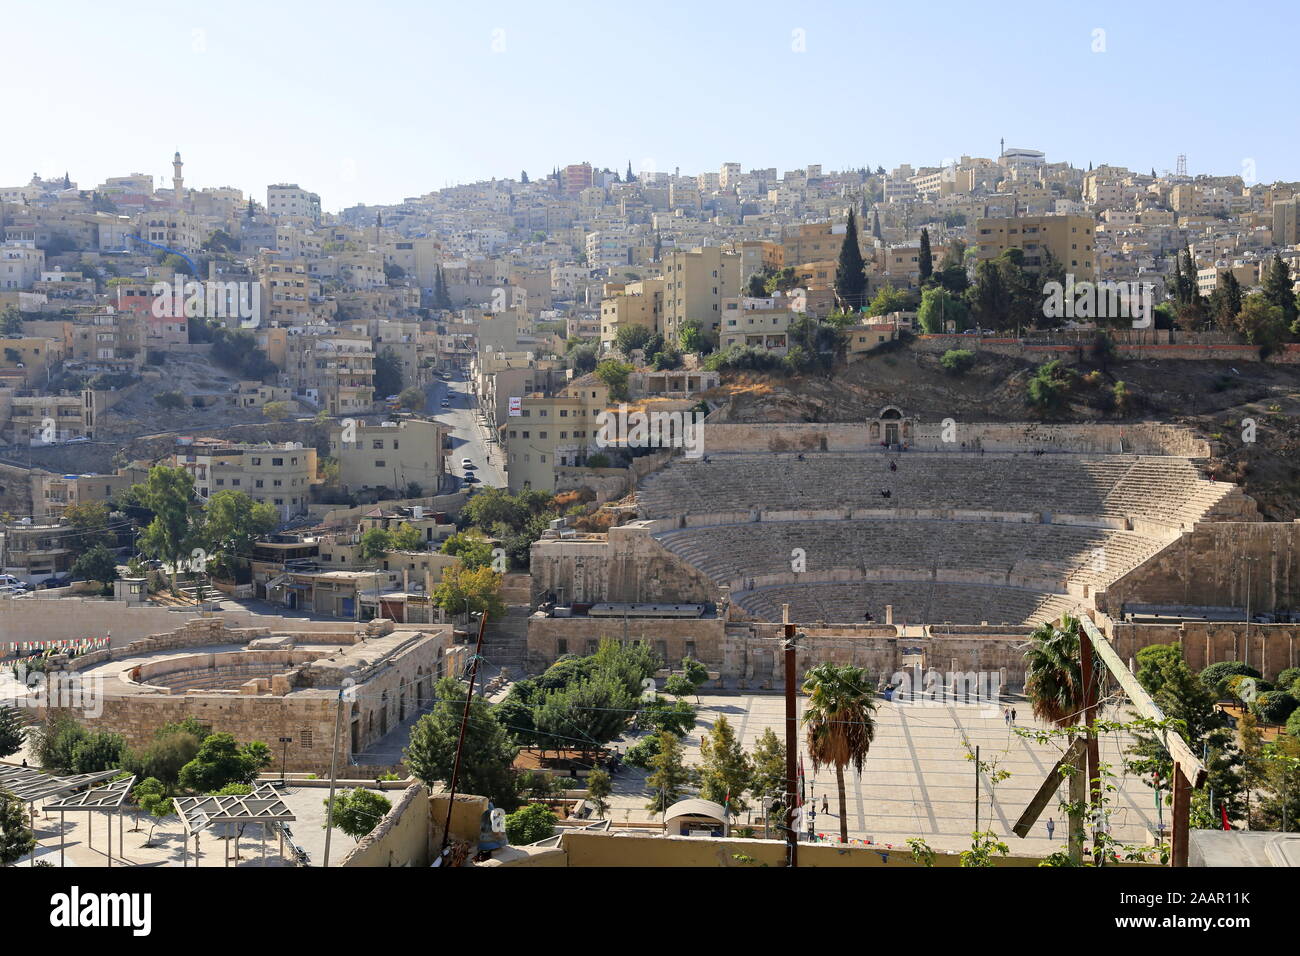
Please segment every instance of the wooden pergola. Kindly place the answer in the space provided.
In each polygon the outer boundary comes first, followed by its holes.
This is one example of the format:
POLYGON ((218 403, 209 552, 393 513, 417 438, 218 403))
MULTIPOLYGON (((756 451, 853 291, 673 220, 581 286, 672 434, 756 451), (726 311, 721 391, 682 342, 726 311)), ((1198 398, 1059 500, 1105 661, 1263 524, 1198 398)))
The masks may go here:
MULTIPOLYGON (((1075 740, 1048 774, 1012 830, 1019 836, 1025 837, 1060 785, 1062 768, 1068 765, 1077 768, 1070 778, 1070 800, 1081 805, 1086 800, 1095 806, 1099 797, 1091 782, 1098 778, 1100 761, 1098 739, 1094 730, 1098 707, 1098 679, 1102 667, 1112 676, 1128 697, 1138 714, 1155 722, 1164 722, 1166 717, 1128 668, 1105 636, 1088 617, 1081 615, 1079 619, 1083 637, 1080 641, 1081 676, 1084 689, 1084 722, 1089 732, 1075 740)), ((1163 741, 1174 762, 1170 866, 1187 867, 1188 859, 1191 791, 1204 785, 1207 769, 1180 734, 1166 728, 1163 741)), ((1071 826, 1071 852, 1079 853, 1074 830, 1071 826)))

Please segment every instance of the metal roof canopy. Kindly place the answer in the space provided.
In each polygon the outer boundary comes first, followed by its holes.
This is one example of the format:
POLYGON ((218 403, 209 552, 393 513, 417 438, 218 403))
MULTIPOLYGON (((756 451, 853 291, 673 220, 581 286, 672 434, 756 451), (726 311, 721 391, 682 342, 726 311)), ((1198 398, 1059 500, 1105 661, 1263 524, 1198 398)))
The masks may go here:
POLYGON ((101 787, 87 790, 53 802, 48 802, 43 806, 46 812, 58 811, 97 810, 114 812, 120 809, 137 778, 133 775, 101 787))
POLYGON ((296 821, 296 817, 282 800, 277 787, 269 785, 259 785, 250 794, 241 796, 213 795, 174 798, 173 803, 188 835, 201 830, 211 823, 263 823, 296 821), (200 815, 206 817, 206 822, 199 826, 191 827, 200 815))
POLYGON ((30 803, 52 797, 59 797, 111 778, 121 772, 117 769, 69 776, 51 774, 35 768, 12 765, 0 764, 0 788, 8 791, 23 802, 30 803))

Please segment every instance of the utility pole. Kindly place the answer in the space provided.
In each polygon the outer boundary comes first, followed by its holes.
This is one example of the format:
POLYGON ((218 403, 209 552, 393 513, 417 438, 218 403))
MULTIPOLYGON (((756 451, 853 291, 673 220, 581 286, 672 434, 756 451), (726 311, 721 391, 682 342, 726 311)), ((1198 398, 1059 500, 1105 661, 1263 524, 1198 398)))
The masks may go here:
POLYGON ((333 825, 333 813, 337 776, 337 762, 343 705, 345 688, 340 688, 337 700, 335 728, 331 764, 330 784, 327 811, 327 830, 323 861, 323 866, 328 869, 333 825))
POLYGON ((784 652, 786 748, 786 821, 787 865, 793 868, 798 866, 797 832, 795 826, 795 807, 797 791, 797 766, 796 759, 798 747, 796 695, 795 684, 797 669, 795 638, 795 625, 790 622, 790 606, 786 603, 783 607, 784 652))
POLYGON ((975 831, 979 832, 980 795, 980 746, 976 744, 975 752, 975 831))
POLYGON ((469 687, 460 727, 452 775, 449 790, 448 805, 438 857, 441 858, 446 849, 450 834, 450 829, 467 725, 473 696, 486 625, 489 613, 484 609, 480 614, 480 624, 473 661, 471 667, 469 687))

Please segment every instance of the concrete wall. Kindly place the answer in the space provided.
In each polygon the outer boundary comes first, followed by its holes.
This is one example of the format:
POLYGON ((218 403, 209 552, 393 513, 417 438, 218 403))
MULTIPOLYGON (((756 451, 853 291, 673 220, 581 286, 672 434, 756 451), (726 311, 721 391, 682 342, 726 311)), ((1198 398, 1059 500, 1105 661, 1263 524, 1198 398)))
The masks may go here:
POLYGON ((369 834, 362 838, 348 853, 338 865, 344 867, 428 867, 431 857, 429 802, 428 789, 422 782, 408 787, 395 802, 390 810, 369 834))

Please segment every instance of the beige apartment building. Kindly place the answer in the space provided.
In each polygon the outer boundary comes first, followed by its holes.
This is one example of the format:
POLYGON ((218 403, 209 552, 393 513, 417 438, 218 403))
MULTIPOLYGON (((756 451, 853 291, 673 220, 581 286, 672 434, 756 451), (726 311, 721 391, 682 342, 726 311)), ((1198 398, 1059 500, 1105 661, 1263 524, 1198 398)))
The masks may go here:
POLYGON ((422 494, 437 494, 442 474, 446 471, 444 443, 449 430, 444 424, 424 419, 404 418, 397 421, 371 425, 358 422, 332 426, 329 439, 330 456, 339 463, 339 485, 349 493, 364 489, 387 487, 403 494, 410 484, 418 485, 422 494), (346 431, 352 440, 344 440, 346 431))
POLYGON ((722 316, 722 300, 739 295, 746 277, 741 276, 741 255, 726 252, 719 246, 706 246, 687 251, 667 253, 662 263, 664 285, 662 331, 667 339, 676 340, 680 331, 688 322, 695 321, 706 331, 719 332, 722 316))
POLYGON ((275 253, 264 252, 260 258, 258 269, 261 277, 261 308, 260 325, 288 327, 305 323, 311 316, 312 281, 307 260, 282 258, 275 253))
POLYGON ((619 329, 635 325, 646 328, 653 333, 663 331, 663 304, 665 279, 646 279, 637 282, 625 283, 606 282, 600 308, 600 337, 602 351, 611 348, 619 329))
POLYGON ((1042 265, 1047 251, 1078 281, 1095 279, 1095 223, 1090 216, 1036 216, 1032 217, 978 219, 975 224, 972 237, 979 261, 994 259, 1010 248, 1023 249, 1025 269, 1036 270, 1042 265))
POLYGON ((336 416, 365 413, 374 405, 374 353, 370 336, 348 336, 333 334, 335 328, 312 328, 286 337, 285 372, 297 395, 303 397, 336 416))
POLYGON ((1293 196, 1289 199, 1273 201, 1271 209, 1272 215, 1272 232, 1274 245, 1282 246, 1290 246, 1300 243, 1300 221, 1297 214, 1300 209, 1300 196, 1293 196))
POLYGON ((100 402, 97 393, 89 388, 77 393, 63 393, 56 395, 32 395, 10 394, 8 422, 5 432, 11 444, 54 444, 76 439, 94 439, 95 425, 100 402))
POLYGON ((278 445, 228 443, 220 440, 196 439, 191 444, 179 446, 167 464, 185 469, 193 476, 196 494, 204 500, 223 490, 241 491, 256 501, 274 506, 283 522, 306 512, 310 499, 310 486, 317 482, 317 454, 314 448, 291 442, 278 445))
POLYGON ((532 395, 523 397, 517 415, 510 415, 499 428, 501 443, 506 453, 509 490, 515 493, 524 489, 555 491, 556 468, 576 466, 584 463, 595 444, 597 428, 596 416, 608 407, 608 388, 591 374, 572 383, 554 397, 532 395))

